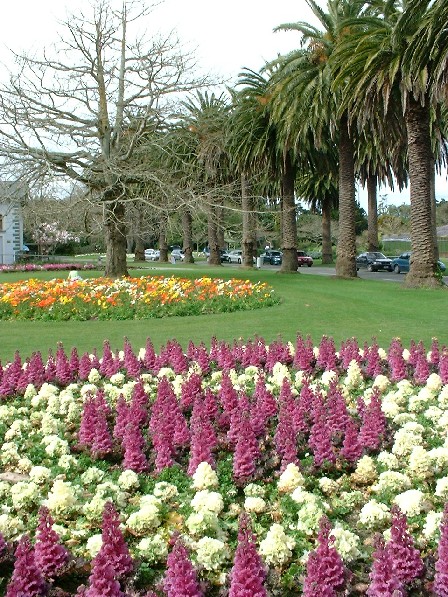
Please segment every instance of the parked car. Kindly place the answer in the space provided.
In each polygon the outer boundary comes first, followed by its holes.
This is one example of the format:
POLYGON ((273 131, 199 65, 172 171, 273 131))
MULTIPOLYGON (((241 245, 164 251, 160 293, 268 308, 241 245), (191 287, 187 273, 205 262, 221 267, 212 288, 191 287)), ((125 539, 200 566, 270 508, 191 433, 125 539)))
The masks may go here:
POLYGON ((306 253, 306 252, 301 250, 297 250, 297 255, 298 267, 300 267, 303 265, 309 267, 313 266, 313 258, 306 253))
POLYGON ((232 250, 228 252, 229 263, 234 263, 241 264, 242 262, 242 250, 232 250))
POLYGON ((220 250, 220 253, 221 263, 230 263, 230 258, 229 253, 228 251, 223 249, 224 250, 220 250))
POLYGON ((370 272, 376 272, 380 270, 385 271, 393 271, 392 260, 386 257, 383 253, 379 252, 366 252, 360 254, 356 259, 356 269, 366 269, 370 272))
POLYGON ((171 258, 174 258, 175 261, 183 261, 184 259, 184 254, 181 249, 175 248, 171 251, 171 258))
MULTIPOLYGON (((410 264, 410 258, 411 252, 405 252, 398 257, 393 259, 392 262, 393 270, 396 274, 409 272, 410 264)), ((441 272, 446 272, 446 266, 442 261, 438 260, 438 267, 441 272)))
POLYGON ((151 249, 146 249, 144 253, 145 253, 145 260, 151 261, 155 261, 159 260, 160 256, 160 252, 159 250, 151 249))
POLYGON ((282 263, 282 252, 277 250, 267 250, 260 255, 263 264, 277 265, 281 265, 282 263))

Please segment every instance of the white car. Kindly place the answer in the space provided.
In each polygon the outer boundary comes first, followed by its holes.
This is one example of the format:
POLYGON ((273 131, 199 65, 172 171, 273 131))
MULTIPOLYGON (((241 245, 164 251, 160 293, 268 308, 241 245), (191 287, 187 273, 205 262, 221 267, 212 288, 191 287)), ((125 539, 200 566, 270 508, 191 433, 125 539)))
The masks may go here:
POLYGON ((234 263, 241 264, 242 262, 242 250, 232 250, 228 252, 227 256, 230 263, 234 263))
POLYGON ((145 260, 151 261, 155 261, 159 260, 160 255, 160 251, 158 250, 150 249, 146 249, 144 253, 145 253, 145 260))

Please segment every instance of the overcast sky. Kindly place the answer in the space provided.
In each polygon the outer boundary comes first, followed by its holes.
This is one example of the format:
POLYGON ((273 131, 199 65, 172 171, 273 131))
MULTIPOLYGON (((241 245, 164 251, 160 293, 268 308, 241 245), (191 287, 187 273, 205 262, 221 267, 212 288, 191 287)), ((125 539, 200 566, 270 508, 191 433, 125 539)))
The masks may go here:
MULTIPOLYGON (((154 32, 176 31, 182 43, 195 51, 198 63, 207 71, 212 71, 235 82, 243 66, 257 71, 265 62, 275 58, 278 53, 285 53, 299 46, 300 37, 297 32, 272 31, 276 26, 290 22, 305 21, 318 25, 317 21, 304 0, 225 0, 221 2, 210 0, 163 0, 151 13, 148 23, 154 32)), ((10 51, 37 50, 52 43, 61 29, 59 22, 64 20, 67 15, 90 5, 89 0, 14 0, 3 3, 0 24, 0 62, 9 63, 10 51)), ((387 194, 389 203, 401 203, 408 202, 409 191, 395 195, 388 189, 381 189, 379 194, 387 194)), ((448 186, 445 174, 437 179, 437 195, 448 199, 448 186)), ((365 196, 360 192, 360 203, 365 207, 365 196)), ((320 0, 320 6, 326 6, 326 0, 320 0)), ((112 0, 118 7, 122 0, 112 0)))

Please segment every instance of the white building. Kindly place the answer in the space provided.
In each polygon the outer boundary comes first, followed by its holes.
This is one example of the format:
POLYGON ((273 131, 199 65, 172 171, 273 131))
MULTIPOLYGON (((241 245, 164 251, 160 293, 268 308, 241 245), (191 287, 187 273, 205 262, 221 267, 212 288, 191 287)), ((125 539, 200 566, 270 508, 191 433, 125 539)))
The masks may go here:
POLYGON ((22 182, 10 182, 0 181, 0 264, 13 264, 18 256, 22 253, 23 245, 23 225, 22 206, 27 196, 27 188, 22 182))

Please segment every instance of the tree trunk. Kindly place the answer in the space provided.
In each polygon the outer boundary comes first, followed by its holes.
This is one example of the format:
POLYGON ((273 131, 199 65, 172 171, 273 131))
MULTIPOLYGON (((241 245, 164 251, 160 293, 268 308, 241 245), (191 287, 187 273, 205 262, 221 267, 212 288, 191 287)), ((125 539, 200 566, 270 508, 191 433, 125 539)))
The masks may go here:
POLYGON ((193 241, 192 239, 193 235, 192 228, 192 216, 190 210, 184 206, 182 213, 182 222, 183 244, 184 262, 189 263, 194 263, 193 250, 193 241))
POLYGON ((355 193, 354 152, 352 139, 349 134, 347 117, 345 115, 341 120, 340 124, 339 149, 339 235, 337 248, 336 271, 336 276, 347 278, 353 278, 357 277, 356 263, 356 237, 355 224, 356 216, 355 193))
POLYGON ((106 251, 105 274, 106 277, 116 278, 129 275, 127 270, 126 257, 126 249, 127 245, 126 238, 125 209, 125 203, 117 200, 110 199, 106 196, 104 203, 105 237, 106 251))
POLYGON ((144 243, 140 236, 136 234, 135 241, 135 250, 134 261, 144 261, 145 259, 144 247, 144 243))
POLYGON ((322 212, 322 264, 329 264, 333 263, 332 243, 331 238, 331 206, 332 208, 331 200, 324 199, 321 206, 322 212))
POLYGON ((298 268, 297 259, 297 227, 295 197, 294 191, 296 170, 292 162, 290 154, 288 152, 285 157, 284 166, 284 170, 282 178, 282 250, 283 254, 280 272, 285 273, 297 272, 298 268))
POLYGON ((216 218, 217 224, 216 231, 218 246, 219 249, 225 249, 225 236, 224 231, 225 233, 224 216, 224 209, 223 202, 221 199, 215 208, 216 212, 216 218))
POLYGON ((430 173, 431 195, 431 224, 434 236, 434 255, 436 262, 439 258, 439 248, 437 234, 436 207, 435 179, 436 175, 435 160, 433 155, 431 155, 430 160, 430 173))
POLYGON ((431 171, 430 162, 432 155, 430 136, 429 102, 423 106, 409 95, 405 114, 408 142, 411 215, 411 248, 412 252, 409 272, 405 279, 405 285, 409 287, 433 287, 441 285, 436 276, 436 262, 434 248, 434 235, 431 202, 431 171))
POLYGON ((208 208, 208 219, 207 226, 208 230, 209 258, 209 265, 221 265, 220 250, 217 231, 218 229, 216 207, 211 203, 208 208))
POLYGON ((135 236, 135 252, 134 261, 145 261, 144 247, 144 243, 142 237, 142 233, 144 225, 143 223, 144 217, 144 205, 140 202, 136 202, 136 212, 137 228, 135 236))
POLYGON ((243 256, 243 266, 247 268, 253 268, 254 264, 253 260, 256 255, 256 218, 254 208, 254 201, 246 176, 242 173, 241 178, 242 215, 242 220, 243 228, 242 232, 243 240, 242 244, 243 256))
POLYGON ((376 174, 368 175, 367 182, 368 208, 368 251, 375 252, 379 251, 378 224, 377 188, 377 178, 376 174))
POLYGON ((159 249, 160 253, 159 258, 159 262, 168 263, 168 250, 166 230, 167 230, 167 215, 164 213, 162 213, 160 218, 159 239, 159 249))

